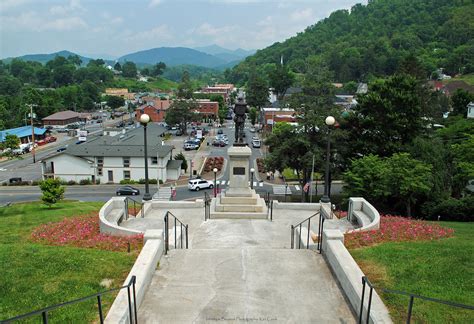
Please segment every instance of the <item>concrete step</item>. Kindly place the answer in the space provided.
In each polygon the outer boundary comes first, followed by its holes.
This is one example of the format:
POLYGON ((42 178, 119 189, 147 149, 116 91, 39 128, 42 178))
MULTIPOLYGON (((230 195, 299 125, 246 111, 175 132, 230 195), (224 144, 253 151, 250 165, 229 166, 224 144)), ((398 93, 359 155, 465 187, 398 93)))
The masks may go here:
POLYGON ((217 200, 222 204, 231 204, 240 205, 244 204, 249 205, 256 205, 258 200, 258 197, 228 197, 224 196, 217 200))
POLYGON ((259 205, 240 205, 234 204, 230 205, 216 204, 215 211, 220 212, 265 212, 265 206, 259 205))
POLYGON ((268 219, 268 216, 266 212, 221 212, 211 211, 210 215, 211 219, 268 219))
POLYGON ((241 248, 243 249, 170 250, 168 258, 162 258, 158 269, 155 273, 138 312, 138 321, 142 323, 212 323, 216 321, 227 323, 247 322, 251 320, 257 322, 294 323, 355 323, 354 317, 328 267, 321 255, 308 250, 270 249, 263 249, 241 248))

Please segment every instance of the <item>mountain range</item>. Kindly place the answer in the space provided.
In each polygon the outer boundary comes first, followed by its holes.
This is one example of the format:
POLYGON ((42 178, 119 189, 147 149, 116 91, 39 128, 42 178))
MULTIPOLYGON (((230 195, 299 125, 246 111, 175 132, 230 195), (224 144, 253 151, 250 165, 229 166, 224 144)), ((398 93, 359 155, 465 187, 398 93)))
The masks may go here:
MULTIPOLYGON (((239 49, 235 50, 231 50, 215 45, 200 47, 195 49, 183 47, 162 47, 149 49, 127 54, 117 58, 115 60, 105 59, 103 60, 112 65, 116 61, 122 62, 131 61, 140 66, 152 65, 163 61, 167 66, 190 65, 202 66, 207 68, 222 69, 233 67, 248 56, 253 54, 256 51, 239 49)), ((74 53, 70 51, 64 50, 48 54, 29 54, 17 57, 16 58, 27 61, 36 61, 44 64, 58 56, 62 56, 67 57, 71 55, 78 55, 85 66, 92 58, 74 53)), ((7 63, 14 58, 10 57, 3 60, 7 63)), ((94 55, 98 59, 99 57, 94 55)))

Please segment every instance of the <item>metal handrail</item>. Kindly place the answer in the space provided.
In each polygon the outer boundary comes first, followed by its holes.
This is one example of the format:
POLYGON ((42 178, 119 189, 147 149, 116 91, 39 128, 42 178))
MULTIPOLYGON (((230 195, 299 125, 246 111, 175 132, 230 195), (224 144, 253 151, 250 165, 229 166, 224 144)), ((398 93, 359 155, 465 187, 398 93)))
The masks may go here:
MULTIPOLYGON (((299 232, 301 237, 301 233, 302 225, 307 222, 308 224, 308 230, 306 244, 306 249, 309 249, 310 230, 311 220, 313 217, 320 216, 319 220, 318 237, 318 250, 321 254, 322 236, 322 230, 324 222, 324 218, 320 212, 316 212, 316 213, 307 218, 299 223, 295 225, 291 225, 291 249, 295 248, 294 242, 295 236, 295 229, 299 227, 299 232)), ((298 249, 301 249, 301 239, 298 239, 298 249)))
POLYGON ((144 204, 132 198, 128 197, 126 197, 124 201, 125 201, 126 213, 126 219, 128 219, 129 215, 128 209, 129 205, 130 200, 131 201, 133 202, 133 206, 135 217, 137 216, 137 210, 136 205, 139 205, 140 207, 140 215, 142 219, 144 216, 144 212, 143 208, 144 204))
POLYGON ((205 216, 205 220, 206 222, 209 218, 210 220, 210 210, 211 200, 212 200, 210 196, 206 191, 204 194, 204 202, 205 216))
POLYGON ((370 288, 366 319, 366 323, 369 323, 373 291, 376 288, 386 293, 396 294, 401 295, 409 296, 410 298, 407 313, 407 318, 406 323, 409 324, 411 321, 414 299, 416 298, 446 305, 465 309, 474 310, 474 306, 442 300, 434 298, 406 292, 402 291, 378 287, 372 284, 366 276, 362 276, 362 283, 363 285, 362 290, 361 301, 359 313, 358 323, 361 324, 363 315, 363 309, 365 293, 365 288, 366 284, 370 288))
POLYGON ((188 225, 183 223, 174 215, 171 212, 167 211, 164 218, 165 228, 164 232, 165 248, 165 256, 169 250, 169 216, 171 215, 174 219, 174 244, 175 250, 177 247, 177 225, 181 226, 180 227, 181 232, 180 239, 180 248, 183 249, 183 229, 184 227, 186 237, 185 240, 185 249, 188 249, 188 225))
POLYGON ((128 303, 130 323, 138 323, 137 316, 136 294, 136 290, 135 286, 136 282, 136 276, 132 276, 128 284, 120 287, 114 288, 91 295, 66 302, 54 305, 38 310, 10 318, 9 319, 0 321, 1 324, 9 323, 41 314, 43 323, 48 323, 48 313, 56 309, 88 300, 90 299, 97 298, 99 316, 100 324, 104 323, 104 320, 102 306, 102 301, 101 296, 105 294, 127 288, 128 298, 128 303), (133 294, 133 304, 132 301, 132 292, 133 294), (133 288, 131 293, 130 288, 133 288), (133 311, 132 308, 132 303, 133 305, 133 311))

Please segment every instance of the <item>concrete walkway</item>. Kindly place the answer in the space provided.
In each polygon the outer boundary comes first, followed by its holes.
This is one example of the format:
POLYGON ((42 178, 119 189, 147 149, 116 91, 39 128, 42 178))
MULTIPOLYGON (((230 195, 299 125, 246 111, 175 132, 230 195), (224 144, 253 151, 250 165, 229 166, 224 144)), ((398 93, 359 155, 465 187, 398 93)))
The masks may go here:
POLYGON ((213 249, 175 250, 171 251, 168 258, 162 258, 162 262, 154 277, 139 311, 139 322, 146 323, 213 323, 217 322, 232 323, 257 322, 288 323, 355 323, 354 317, 324 260, 319 254, 306 250, 289 250, 243 248, 239 249, 213 249))
MULTIPOLYGON (((254 322, 294 323, 354 323, 355 319, 328 267, 322 256, 312 250, 290 250, 290 224, 296 224, 315 213, 310 211, 274 209, 274 222, 263 220, 203 220, 203 210, 177 209, 171 211, 182 221, 189 224, 190 250, 171 250, 168 256, 162 258, 139 310, 139 321, 146 323, 211 323, 220 322, 229 323, 254 322)), ((325 222, 327 228, 350 226, 346 222, 325 222)), ((154 226, 161 217, 149 220, 154 226)), ((317 231, 317 222, 315 218, 312 230, 317 231)), ((138 227, 146 225, 141 223, 138 227)))

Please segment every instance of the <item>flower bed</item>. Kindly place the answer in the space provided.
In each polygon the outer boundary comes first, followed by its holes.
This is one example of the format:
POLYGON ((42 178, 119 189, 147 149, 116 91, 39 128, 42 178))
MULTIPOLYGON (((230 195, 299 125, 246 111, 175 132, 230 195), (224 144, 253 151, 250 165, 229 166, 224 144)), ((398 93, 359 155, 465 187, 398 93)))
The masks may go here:
POLYGON ((115 251, 127 251, 130 243, 130 251, 135 250, 139 251, 143 245, 143 234, 125 237, 114 236, 100 233, 99 222, 99 218, 96 213, 77 217, 67 218, 59 222, 44 224, 34 229, 31 235, 31 239, 35 242, 49 245, 66 246, 71 246, 85 248, 92 248, 115 251))
POLYGON ((345 245, 349 248, 356 248, 374 245, 380 243, 391 242, 419 241, 424 240, 435 240, 452 236, 455 230, 444 228, 438 225, 429 223, 425 221, 417 220, 398 216, 386 215, 381 215, 380 229, 378 230, 355 232, 345 234, 345 245))
POLYGON ((224 157, 218 156, 220 157, 208 157, 206 161, 206 163, 204 167, 204 172, 209 172, 213 171, 214 167, 218 169, 218 173, 222 169, 224 162, 224 157))

